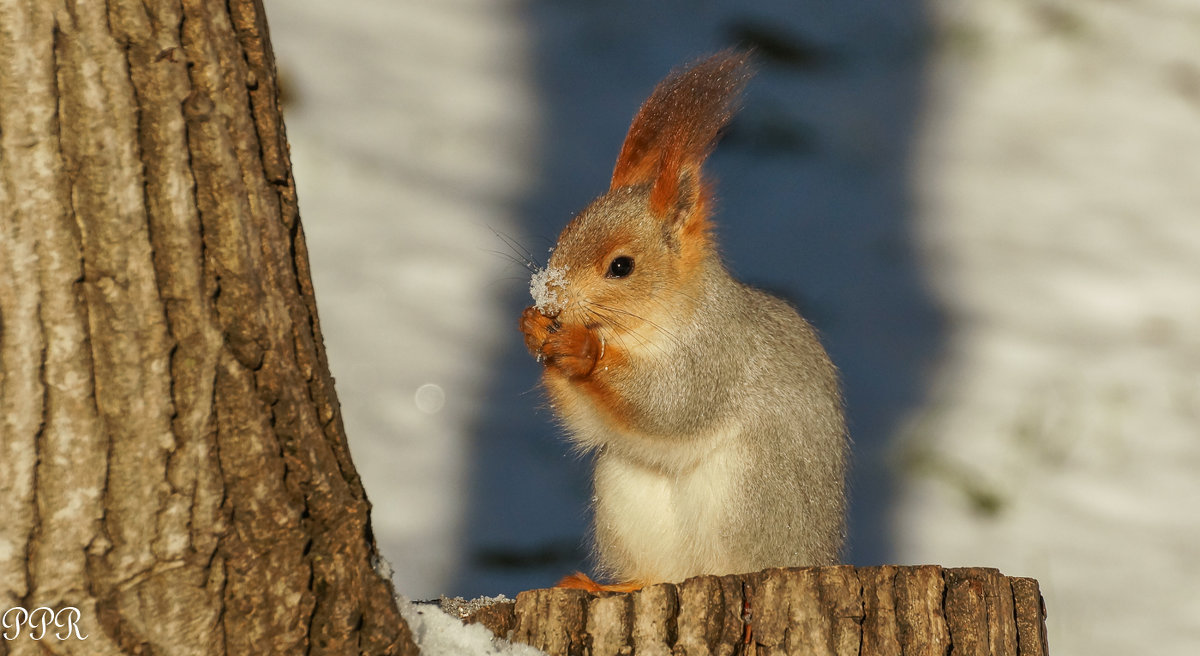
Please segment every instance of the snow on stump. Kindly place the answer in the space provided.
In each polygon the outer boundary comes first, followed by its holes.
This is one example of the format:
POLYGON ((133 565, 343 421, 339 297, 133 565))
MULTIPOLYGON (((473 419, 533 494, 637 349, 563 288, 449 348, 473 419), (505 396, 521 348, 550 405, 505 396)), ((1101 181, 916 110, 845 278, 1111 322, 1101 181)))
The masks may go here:
POLYGON ((770 569, 755 574, 696 577, 678 584, 660 584, 629 594, 595 594, 576 590, 544 589, 521 592, 514 601, 492 605, 464 620, 484 624, 499 637, 531 645, 551 655, 800 655, 856 655, 1047 656, 1045 609, 1036 579, 1008 577, 988 567, 951 569, 935 566, 830 567, 770 569))

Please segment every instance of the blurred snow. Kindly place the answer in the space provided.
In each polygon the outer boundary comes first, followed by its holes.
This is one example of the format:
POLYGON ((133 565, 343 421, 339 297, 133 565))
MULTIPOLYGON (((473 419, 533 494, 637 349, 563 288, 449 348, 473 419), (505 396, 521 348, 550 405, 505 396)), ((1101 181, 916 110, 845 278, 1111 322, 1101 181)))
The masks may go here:
POLYGON ((547 0, 266 0, 273 42, 289 101, 285 112, 322 323, 355 460, 374 506, 374 528, 402 593, 414 598, 505 593, 549 584, 583 563, 589 466, 568 452, 536 388, 537 366, 523 349, 515 322, 528 299, 529 275, 508 240, 542 258, 571 214, 604 190, 627 123, 657 80, 680 63, 739 41, 758 44, 761 64, 741 114, 710 162, 719 197, 716 219, 724 255, 741 278, 790 297, 818 327, 844 375, 855 453, 849 561, 991 566, 1042 581, 1054 654, 1194 653, 1200 642, 1200 220, 1200 7, 1192 0, 1144 0, 1138 3, 983 0, 973 3, 880 0, 848 4, 718 0, 551 2, 547 0))
POLYGON ((1197 653, 1200 648, 1200 301, 1200 52, 1200 4, 1162 1, 1135 3, 941 3, 944 40, 937 51, 918 180, 921 201, 917 227, 929 276, 950 319, 947 352, 928 399, 896 451, 912 475, 894 519, 898 558, 951 565, 986 564, 1039 579, 1048 602, 1052 650, 1068 654, 1197 653))

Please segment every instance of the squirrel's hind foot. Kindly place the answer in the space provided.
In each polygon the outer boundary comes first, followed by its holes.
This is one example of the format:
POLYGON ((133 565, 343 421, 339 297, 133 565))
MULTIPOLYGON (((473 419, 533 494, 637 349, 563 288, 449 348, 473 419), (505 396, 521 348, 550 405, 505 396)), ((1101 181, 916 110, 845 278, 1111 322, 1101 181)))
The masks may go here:
POLYGON ((563 578, 556 584, 555 588, 578 589, 593 592, 612 592, 625 593, 637 591, 645 587, 645 583, 638 581, 631 581, 613 584, 599 584, 582 572, 577 572, 563 578))

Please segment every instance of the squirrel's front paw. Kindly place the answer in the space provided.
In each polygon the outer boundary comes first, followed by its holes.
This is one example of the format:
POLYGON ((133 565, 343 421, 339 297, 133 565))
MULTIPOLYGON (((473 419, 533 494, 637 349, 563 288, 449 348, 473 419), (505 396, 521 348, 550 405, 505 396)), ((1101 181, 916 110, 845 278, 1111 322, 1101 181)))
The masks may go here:
POLYGON ((519 325, 524 337, 527 348, 530 352, 541 363, 545 357, 541 349, 549 336, 557 330, 555 321, 539 312, 533 305, 523 311, 519 325))
POLYGON ((589 375, 594 369, 601 354, 601 344, 593 333, 582 325, 572 324, 558 327, 557 331, 550 334, 542 345, 541 352, 549 366, 553 366, 571 379, 589 375))
POLYGON ((583 326, 575 324, 564 326, 537 311, 535 307, 528 307, 522 314, 520 328, 525 338, 526 346, 539 362, 556 368, 569 377, 574 378, 589 375, 594 368, 601 354, 600 343, 592 332, 583 326))

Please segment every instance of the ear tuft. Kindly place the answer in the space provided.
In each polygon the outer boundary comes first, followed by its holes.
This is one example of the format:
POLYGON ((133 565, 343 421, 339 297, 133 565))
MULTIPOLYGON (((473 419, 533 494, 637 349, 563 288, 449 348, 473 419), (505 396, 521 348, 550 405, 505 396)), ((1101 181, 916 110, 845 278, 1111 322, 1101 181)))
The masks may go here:
POLYGON ((701 166, 713 148, 720 130, 726 125, 736 110, 741 93, 751 75, 745 53, 727 50, 704 59, 686 68, 674 71, 659 84, 635 116, 615 166, 610 190, 621 186, 651 184, 651 210, 657 215, 667 214, 682 201, 697 207, 704 187, 700 174, 701 166))

